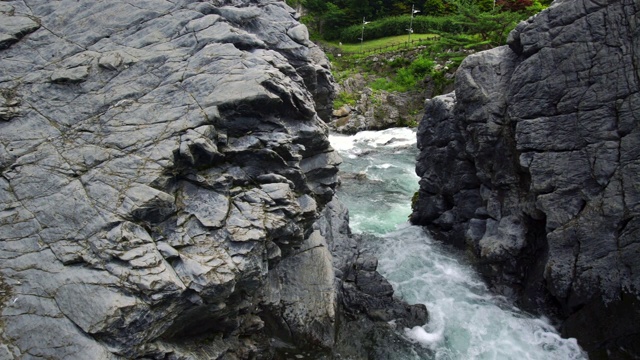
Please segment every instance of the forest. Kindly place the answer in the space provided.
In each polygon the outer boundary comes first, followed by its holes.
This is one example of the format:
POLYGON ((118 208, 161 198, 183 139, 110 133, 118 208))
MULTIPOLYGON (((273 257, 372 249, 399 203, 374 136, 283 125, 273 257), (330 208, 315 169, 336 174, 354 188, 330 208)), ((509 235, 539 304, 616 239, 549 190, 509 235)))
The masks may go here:
POLYGON ((313 37, 317 39, 336 40, 347 42, 359 42, 358 34, 364 22, 378 22, 377 26, 373 24, 368 27, 376 27, 376 31, 369 31, 368 39, 397 35, 408 32, 407 20, 413 15, 415 24, 411 29, 417 33, 434 32, 461 33, 480 33, 498 30, 538 12, 549 4, 552 0, 287 0, 288 4, 300 10, 303 15, 302 20, 309 28, 313 37), (380 20, 384 20, 385 24, 381 27, 380 20))

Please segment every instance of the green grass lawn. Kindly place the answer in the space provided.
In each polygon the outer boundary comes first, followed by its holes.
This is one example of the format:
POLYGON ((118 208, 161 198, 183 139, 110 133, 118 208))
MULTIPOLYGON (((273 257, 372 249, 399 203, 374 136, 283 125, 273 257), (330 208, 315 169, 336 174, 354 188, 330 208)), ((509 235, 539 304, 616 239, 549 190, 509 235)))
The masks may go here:
MULTIPOLYGON (((365 33, 365 40, 362 44, 362 49, 360 43, 350 44, 343 44, 341 45, 337 42, 329 42, 326 44, 340 49, 345 53, 356 53, 361 51, 371 51, 378 48, 392 45, 396 45, 406 43, 408 39, 408 35, 393 36, 389 37, 366 41, 366 31, 365 33)), ((411 34, 411 40, 423 40, 439 36, 435 34, 411 34)))

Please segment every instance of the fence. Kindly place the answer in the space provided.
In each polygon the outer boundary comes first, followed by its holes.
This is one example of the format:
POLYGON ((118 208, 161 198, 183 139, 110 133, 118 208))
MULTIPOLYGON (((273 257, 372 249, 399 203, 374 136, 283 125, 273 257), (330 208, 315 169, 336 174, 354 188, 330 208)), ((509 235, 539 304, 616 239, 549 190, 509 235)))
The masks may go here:
POLYGON ((348 52, 343 53, 351 55, 357 54, 366 55, 380 53, 389 52, 393 51, 408 50, 418 46, 425 45, 430 42, 438 40, 439 36, 432 36, 419 39, 412 40, 380 47, 368 49, 362 51, 348 52))

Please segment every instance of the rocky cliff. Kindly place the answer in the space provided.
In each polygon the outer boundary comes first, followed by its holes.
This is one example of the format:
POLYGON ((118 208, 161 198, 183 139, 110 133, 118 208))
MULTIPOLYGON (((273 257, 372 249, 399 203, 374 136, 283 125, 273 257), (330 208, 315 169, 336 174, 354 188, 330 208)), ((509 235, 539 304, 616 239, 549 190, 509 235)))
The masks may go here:
MULTIPOLYGON (((0 324, 0 359, 233 358, 270 358, 282 353, 314 352, 329 356, 342 337, 338 326, 361 320, 380 332, 394 333, 386 322, 394 319, 407 326, 426 322, 426 309, 394 301, 387 282, 375 272, 375 260, 358 255, 357 242, 349 235, 346 211, 332 198, 340 159, 328 144, 326 127, 319 117, 329 117, 334 84, 324 54, 308 40, 308 32, 285 2, 269 0, 107 0, 15 0, 0 2, 0 324)), ((356 349, 353 356, 367 358, 369 349, 356 349)))
POLYGON ((418 137, 420 152, 417 169, 420 178, 420 189, 412 217, 414 223, 426 225, 440 238, 468 249, 496 289, 514 296, 527 308, 554 311, 562 321, 563 334, 577 338, 593 358, 640 356, 640 237, 640 175, 640 79, 640 7, 636 1, 556 0, 550 8, 521 24, 510 34, 508 45, 467 57, 456 75, 455 93, 435 98, 427 103, 425 117, 420 125, 418 137))

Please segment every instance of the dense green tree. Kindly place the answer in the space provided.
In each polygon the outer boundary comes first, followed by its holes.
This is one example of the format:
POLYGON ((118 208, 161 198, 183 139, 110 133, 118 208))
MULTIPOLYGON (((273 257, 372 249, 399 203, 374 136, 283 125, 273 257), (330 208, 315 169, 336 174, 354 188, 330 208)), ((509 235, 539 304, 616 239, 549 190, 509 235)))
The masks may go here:
POLYGON ((466 9, 477 12, 486 12, 494 10, 494 0, 446 0, 453 9, 455 9, 454 11, 460 12, 466 9))
POLYGON ((422 6, 423 0, 382 0, 382 8, 380 13, 381 17, 397 16, 408 15, 411 13, 411 9, 414 8, 417 10, 422 11, 422 6))
POLYGON ((393 15, 398 15, 409 14, 411 13, 412 5, 414 5, 409 2, 405 1, 394 1, 392 6, 391 13, 393 15))
POLYGON ((362 21, 363 18, 372 19, 376 14, 377 1, 373 0, 348 0, 347 3, 347 9, 349 17, 351 21, 362 21))
POLYGON ((310 31, 314 33, 322 34, 323 23, 322 14, 327 13, 327 6, 328 2, 321 0, 287 0, 287 3, 291 6, 302 6, 305 11, 302 21, 308 26, 310 31))
POLYGON ((296 7, 302 3, 302 0, 285 0, 286 3, 290 6, 295 8, 296 7))
MULTIPOLYGON (((356 34, 359 39, 363 19, 370 21, 381 21, 397 15, 405 17, 410 21, 410 16, 412 7, 421 12, 417 16, 438 17, 444 16, 443 21, 428 20, 431 24, 436 25, 420 31, 442 31, 453 28, 474 34, 479 34, 483 42, 494 44, 502 44, 502 40, 513 26, 515 20, 519 20, 524 16, 540 11, 549 0, 448 0, 286 0, 290 5, 303 7, 305 14, 303 20, 308 26, 312 33, 329 40, 340 39, 352 41, 356 34), (344 36, 347 27, 349 36, 344 36)), ((380 28, 380 36, 398 35, 405 32, 409 25, 395 21, 380 28)))
POLYGON ((424 15, 438 16, 446 14, 449 7, 447 5, 443 0, 425 0, 421 7, 424 15))
POLYGON ((516 11, 524 11, 533 5, 533 0, 497 0, 495 5, 500 6, 501 10, 516 11))
POLYGON ((327 11, 323 14, 321 16, 323 23, 323 29, 325 33, 330 32, 337 31, 342 28, 349 25, 355 21, 349 15, 348 10, 341 8, 334 4, 327 2, 327 11))
POLYGON ((329 2, 324 0, 297 0, 298 4, 299 2, 308 13, 319 14, 326 11, 327 9, 327 4, 331 2, 329 2))
POLYGON ((490 46, 496 46, 504 44, 508 34, 523 16, 516 12, 502 11, 497 7, 490 11, 480 11, 480 5, 474 4, 459 7, 460 23, 464 25, 469 33, 480 35, 483 42, 490 46))

